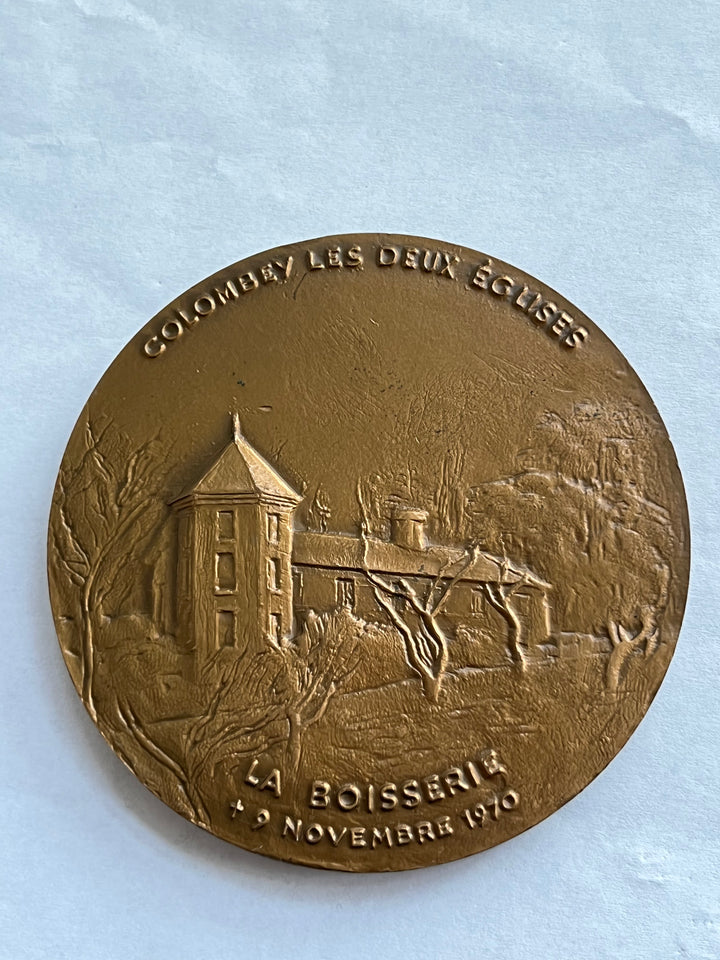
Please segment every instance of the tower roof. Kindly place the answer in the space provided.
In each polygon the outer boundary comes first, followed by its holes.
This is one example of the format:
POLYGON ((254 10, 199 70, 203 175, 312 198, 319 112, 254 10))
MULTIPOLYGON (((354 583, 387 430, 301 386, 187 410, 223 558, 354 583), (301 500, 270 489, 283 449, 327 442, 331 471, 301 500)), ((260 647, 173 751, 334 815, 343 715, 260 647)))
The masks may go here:
POLYGON ((176 503, 188 497, 229 497, 238 496, 298 503, 303 499, 254 448, 241 433, 237 417, 235 417, 233 439, 199 480, 176 499, 176 503))

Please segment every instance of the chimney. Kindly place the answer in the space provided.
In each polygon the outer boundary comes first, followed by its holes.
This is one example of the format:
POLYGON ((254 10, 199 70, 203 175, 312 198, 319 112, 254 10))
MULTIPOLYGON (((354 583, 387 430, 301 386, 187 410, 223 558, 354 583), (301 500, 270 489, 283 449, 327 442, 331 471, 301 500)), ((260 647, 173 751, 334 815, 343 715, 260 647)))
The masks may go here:
POLYGON ((391 515, 391 542, 408 549, 419 550, 425 550, 427 546, 425 532, 425 525, 428 519, 428 512, 424 510, 402 506, 396 506, 391 515))

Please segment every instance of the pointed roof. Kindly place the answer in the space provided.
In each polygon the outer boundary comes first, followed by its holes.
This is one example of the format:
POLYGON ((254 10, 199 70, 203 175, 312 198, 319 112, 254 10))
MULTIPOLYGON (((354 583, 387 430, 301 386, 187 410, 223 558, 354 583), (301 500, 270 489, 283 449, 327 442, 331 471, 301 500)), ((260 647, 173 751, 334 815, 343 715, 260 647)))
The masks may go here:
POLYGON ((303 499, 254 448, 242 434, 238 416, 233 416, 234 425, 233 438, 223 450, 215 461, 199 480, 176 499, 176 503, 189 497, 226 497, 241 496, 251 499, 266 499, 297 503, 303 499))

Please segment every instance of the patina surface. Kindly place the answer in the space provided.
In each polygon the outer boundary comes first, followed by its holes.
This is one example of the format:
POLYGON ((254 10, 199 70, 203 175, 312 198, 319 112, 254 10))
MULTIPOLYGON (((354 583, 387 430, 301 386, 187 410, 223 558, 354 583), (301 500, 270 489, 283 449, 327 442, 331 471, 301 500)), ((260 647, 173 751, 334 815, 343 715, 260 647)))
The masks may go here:
POLYGON ((57 632, 70 675, 89 712, 113 750, 156 795, 194 823, 241 847, 294 862, 353 871, 399 870, 451 860, 491 847, 539 822, 587 785, 625 743, 655 695, 673 653, 684 608, 689 564, 688 520, 681 479, 666 431, 648 394, 625 359, 593 323, 563 297, 506 263, 465 248, 407 236, 352 234, 281 247, 233 265, 199 284, 158 314, 123 350, 93 392, 71 437, 58 476, 49 530, 49 578, 57 632))

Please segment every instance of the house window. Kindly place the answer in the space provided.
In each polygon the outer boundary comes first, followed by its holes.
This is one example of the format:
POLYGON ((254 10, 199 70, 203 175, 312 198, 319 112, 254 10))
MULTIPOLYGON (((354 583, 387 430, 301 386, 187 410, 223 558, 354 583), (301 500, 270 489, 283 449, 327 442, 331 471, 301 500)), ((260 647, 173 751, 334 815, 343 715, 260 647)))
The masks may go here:
POLYGON ((233 511, 222 510, 217 512, 217 540, 230 540, 234 539, 234 515, 233 511))
POLYGON ((355 583, 353 579, 349 578, 339 578, 335 580, 336 586, 336 601, 339 605, 350 609, 354 609, 355 603, 355 583))
POLYGON ((295 602, 300 603, 303 601, 304 578, 302 570, 295 569, 292 574, 293 586, 293 597, 295 602))
POLYGON ((482 613, 484 609, 484 599, 483 590, 476 588, 472 590, 471 597, 471 612, 474 614, 482 613))
POLYGON ((277 514, 271 513, 267 515, 267 537, 269 542, 273 544, 279 543, 280 531, 280 516, 277 514))
POLYGON ((277 592, 281 590, 281 563, 279 558, 268 558, 267 563, 267 581, 269 590, 277 592))
POLYGON ((235 589, 235 562, 233 553, 218 553, 216 556, 216 590, 221 591, 231 591, 235 589))
POLYGON ((235 645, 235 615, 233 611, 225 610, 218 610, 216 614, 216 648, 231 647, 235 645))
POLYGON ((279 642, 282 634, 282 627, 280 614, 275 613, 271 613, 269 617, 269 633, 272 640, 279 642))

